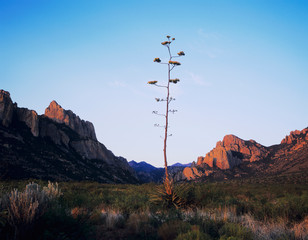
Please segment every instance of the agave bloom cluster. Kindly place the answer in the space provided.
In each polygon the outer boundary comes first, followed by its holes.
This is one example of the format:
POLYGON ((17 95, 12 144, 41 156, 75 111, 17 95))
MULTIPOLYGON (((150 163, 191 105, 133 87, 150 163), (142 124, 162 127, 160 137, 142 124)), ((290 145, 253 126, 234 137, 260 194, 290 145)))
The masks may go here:
POLYGON ((159 81, 148 81, 148 84, 155 84, 159 81))
POLYGON ((177 53, 179 57, 180 56, 185 56, 185 53, 182 51, 181 51, 177 53))
POLYGON ((154 62, 156 62, 160 63, 161 61, 161 59, 160 58, 156 58, 155 57, 154 62))
POLYGON ((170 79, 169 82, 171 82, 175 84, 180 81, 177 77, 176 79, 170 79))
POLYGON ((179 66, 180 64, 181 66, 181 63, 177 61, 174 61, 170 60, 169 63, 170 64, 179 66))
POLYGON ((171 41, 165 41, 160 44, 165 45, 172 43, 171 42, 171 41))

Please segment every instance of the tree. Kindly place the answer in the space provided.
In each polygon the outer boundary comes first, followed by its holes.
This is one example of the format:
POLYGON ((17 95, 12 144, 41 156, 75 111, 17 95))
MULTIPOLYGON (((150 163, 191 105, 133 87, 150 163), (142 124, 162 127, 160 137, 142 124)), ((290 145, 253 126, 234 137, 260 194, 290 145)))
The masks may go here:
MULTIPOLYGON (((154 86, 166 88, 166 99, 156 98, 154 99, 158 102, 166 102, 166 109, 165 114, 159 113, 157 111, 153 111, 153 113, 157 115, 162 116, 165 118, 165 125, 163 126, 165 130, 164 137, 164 146, 163 150, 164 156, 165 178, 164 182, 165 190, 168 195, 171 195, 173 190, 172 187, 172 181, 169 177, 168 171, 167 156, 167 141, 169 134, 168 136, 169 118, 169 113, 173 113, 173 114, 178 111, 176 110, 170 110, 169 108, 170 102, 176 100, 172 97, 170 97, 170 85, 173 84, 177 84, 180 80, 177 78, 171 79, 171 71, 176 67, 181 65, 181 63, 177 61, 175 61, 172 59, 183 56, 186 54, 182 51, 178 52, 176 56, 172 55, 170 47, 171 43, 176 39, 169 36, 165 36, 167 37, 167 41, 162 42, 161 44, 166 47, 167 47, 169 57, 169 61, 167 62, 162 62, 160 58, 156 58, 155 57, 154 62, 161 64, 167 65, 168 69, 168 79, 167 84, 163 84, 163 85, 158 84, 157 85, 158 81, 149 81, 148 84, 154 85, 154 86)), ((159 123, 154 126, 160 127, 159 123)))

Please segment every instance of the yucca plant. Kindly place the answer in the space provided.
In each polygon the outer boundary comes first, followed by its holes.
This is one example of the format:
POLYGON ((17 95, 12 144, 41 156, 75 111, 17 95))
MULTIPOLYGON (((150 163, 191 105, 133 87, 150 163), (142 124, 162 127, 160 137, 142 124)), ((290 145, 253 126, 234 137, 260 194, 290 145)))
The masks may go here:
POLYGON ((154 58, 154 62, 161 64, 167 65, 168 69, 168 78, 165 84, 158 84, 158 81, 150 81, 147 83, 158 87, 162 87, 166 89, 166 98, 154 98, 158 102, 166 102, 166 109, 165 114, 159 113, 157 111, 153 111, 154 114, 165 117, 165 125, 161 126, 157 124, 154 125, 158 127, 162 127, 165 129, 164 140, 164 149, 163 147, 164 157, 165 177, 164 182, 163 189, 158 191, 164 199, 165 198, 169 203, 169 200, 174 203, 173 205, 179 206, 178 198, 176 193, 174 191, 173 183, 170 177, 168 172, 167 155, 167 138, 172 135, 168 135, 169 119, 169 113, 174 113, 178 111, 169 109, 170 102, 176 100, 170 96, 170 87, 172 83, 177 84, 180 80, 177 78, 171 80, 171 71, 176 67, 181 65, 181 63, 172 59, 174 58, 184 56, 185 54, 182 50, 174 57, 171 52, 170 46, 175 39, 170 37, 171 36, 166 36, 168 40, 161 43, 162 45, 167 47, 169 58, 167 62, 162 62, 160 58, 154 58))

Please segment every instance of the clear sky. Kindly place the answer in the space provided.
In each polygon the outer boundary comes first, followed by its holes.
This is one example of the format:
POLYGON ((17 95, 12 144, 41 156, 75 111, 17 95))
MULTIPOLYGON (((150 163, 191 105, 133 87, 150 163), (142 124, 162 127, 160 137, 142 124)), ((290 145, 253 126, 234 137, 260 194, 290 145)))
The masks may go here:
POLYGON ((280 143, 281 139, 292 130, 306 128, 308 124, 308 1, 249 0, 151 1, 124 0, 120 1, 36 0, 0 0, 0 88, 9 91, 13 100, 21 107, 27 107, 42 114, 51 101, 56 100, 64 109, 70 109, 83 119, 93 122, 98 139, 117 156, 121 155, 129 160, 146 161, 156 166, 163 166, 162 138, 163 130, 154 127, 154 123, 162 123, 162 119, 151 112, 162 108, 161 104, 155 102, 155 97, 164 97, 162 90, 146 84, 150 80, 166 81, 167 73, 165 66, 153 63, 154 57, 167 58, 166 48, 160 44, 168 34, 177 39, 171 46, 174 53, 183 50, 187 55, 181 59, 183 65, 173 70, 173 76, 182 80, 171 89, 171 95, 177 99, 171 106, 179 111, 170 118, 170 131, 173 135, 168 141, 168 156, 170 164, 191 162, 210 151, 225 134, 233 134, 245 140, 253 139, 266 146, 280 143))

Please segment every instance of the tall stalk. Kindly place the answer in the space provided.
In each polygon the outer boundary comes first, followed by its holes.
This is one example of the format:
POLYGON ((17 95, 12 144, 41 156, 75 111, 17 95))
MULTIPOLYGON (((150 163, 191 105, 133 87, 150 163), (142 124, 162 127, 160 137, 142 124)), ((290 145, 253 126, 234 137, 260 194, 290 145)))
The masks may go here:
MULTIPOLYGON (((164 156, 165 178, 164 183, 165 189, 167 194, 170 195, 172 194, 172 182, 169 177, 168 171, 167 154, 167 141, 169 134, 168 136, 169 118, 169 112, 174 113, 178 110, 169 110, 169 105, 171 101, 175 100, 174 98, 170 97, 170 83, 178 84, 176 83, 180 81, 177 77, 176 79, 171 79, 171 72, 174 68, 175 67, 180 65, 182 64, 176 61, 172 61, 173 58, 176 57, 184 56, 185 55, 183 51, 181 51, 176 55, 178 56, 172 56, 171 52, 170 45, 175 39, 176 38, 169 39, 172 37, 168 36, 167 37, 168 40, 161 43, 163 45, 167 47, 169 56, 169 60, 167 63, 161 62, 160 58, 155 58, 154 61, 155 62, 162 64, 166 64, 168 67, 168 80, 166 85, 157 85, 158 81, 149 81, 148 84, 150 84, 154 85, 158 87, 162 87, 166 88, 167 92, 167 94, 166 99, 155 98, 157 102, 161 102, 166 101, 166 112, 165 114, 161 114, 156 111, 153 111, 153 113, 161 116, 165 117, 165 125, 163 126, 165 130, 164 141, 164 149, 163 147, 164 156)), ((155 124, 155 126, 160 126, 159 124, 155 124)))

